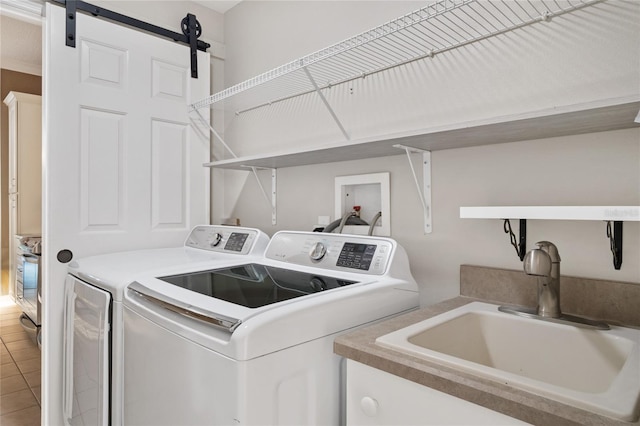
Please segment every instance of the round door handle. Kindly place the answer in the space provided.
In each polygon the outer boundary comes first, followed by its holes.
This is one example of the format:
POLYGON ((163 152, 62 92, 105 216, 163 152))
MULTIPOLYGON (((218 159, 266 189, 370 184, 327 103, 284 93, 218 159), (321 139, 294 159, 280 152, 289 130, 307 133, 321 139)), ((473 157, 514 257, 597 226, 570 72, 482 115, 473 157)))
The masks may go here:
POLYGON ((61 263, 66 263, 70 262, 73 258, 73 254, 70 250, 66 249, 63 249, 58 252, 56 258, 57 256, 57 260, 61 263))
POLYGON ((367 396, 361 399, 360 403, 363 413, 369 417, 373 417, 377 416, 378 410, 379 405, 376 399, 371 397, 367 396))

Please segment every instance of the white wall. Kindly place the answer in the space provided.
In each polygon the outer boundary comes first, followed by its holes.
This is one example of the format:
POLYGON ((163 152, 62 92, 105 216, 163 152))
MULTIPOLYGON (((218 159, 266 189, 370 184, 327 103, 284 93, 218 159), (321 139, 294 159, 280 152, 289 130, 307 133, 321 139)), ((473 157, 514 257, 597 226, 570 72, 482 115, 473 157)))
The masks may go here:
MULTIPOLYGON (((484 205, 640 205, 640 130, 634 129, 577 136, 459 149, 432 152, 433 204, 433 232, 427 236, 422 233, 422 210, 405 156, 278 169, 278 225, 271 227, 269 207, 252 178, 247 180, 234 212, 244 226, 256 226, 270 233, 283 229, 311 230, 319 215, 333 215, 333 184, 335 176, 386 171, 391 173, 391 235, 409 251, 412 272, 421 285, 423 304, 457 295, 459 291, 459 265, 466 264, 521 269, 521 264, 500 220, 459 219, 459 207, 484 205)), ((635 282, 640 282, 640 227, 638 222, 625 222, 624 227, 624 261, 620 271, 614 270, 604 222, 554 221, 530 221, 528 225, 528 249, 532 248, 537 240, 549 240, 557 244, 562 258, 562 274, 635 282)), ((513 230, 518 233, 518 221, 513 221, 513 230)))
MULTIPOLYGON (((640 129, 433 152, 433 234, 422 235, 421 206, 404 156, 278 169, 278 225, 271 226, 270 208, 252 179, 241 172, 218 172, 213 196, 223 207, 222 216, 239 217, 243 225, 260 227, 270 234, 280 229, 311 230, 319 215, 332 215, 334 176, 387 171, 391 172, 392 234, 410 253, 413 274, 421 285, 424 305, 459 294, 459 265, 465 263, 518 269, 522 267, 499 220, 459 220, 459 206, 480 205, 640 205, 640 129)), ((636 40, 640 39, 640 3, 616 0, 599 4, 572 15, 567 15, 460 49, 332 91, 328 98, 354 137, 473 120, 637 94, 640 90, 639 53, 636 40), (345 96, 349 87, 355 90, 352 97, 345 96)), ((423 6, 423 2, 301 2, 246 1, 225 14, 226 87, 423 6)), ((225 139, 240 156, 296 147, 310 147, 340 140, 340 134, 318 101, 307 97, 238 116, 225 114, 225 139)), ((604 222, 528 221, 528 249, 538 240, 549 239, 559 246, 564 274, 640 283, 640 228, 638 222, 624 224, 624 262, 619 272, 613 268, 604 222)), ((261 175, 268 186, 269 182, 266 172, 261 175)))

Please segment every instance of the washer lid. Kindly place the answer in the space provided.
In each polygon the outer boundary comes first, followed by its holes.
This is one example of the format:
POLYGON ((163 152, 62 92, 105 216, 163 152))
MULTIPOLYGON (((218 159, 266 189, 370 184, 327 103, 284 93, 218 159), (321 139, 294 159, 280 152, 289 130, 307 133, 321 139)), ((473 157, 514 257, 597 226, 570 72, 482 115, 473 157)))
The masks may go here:
POLYGON ((322 291, 346 286, 357 282, 338 278, 252 263, 247 264, 185 274, 158 277, 158 279, 182 288, 248 308, 256 308, 322 291))

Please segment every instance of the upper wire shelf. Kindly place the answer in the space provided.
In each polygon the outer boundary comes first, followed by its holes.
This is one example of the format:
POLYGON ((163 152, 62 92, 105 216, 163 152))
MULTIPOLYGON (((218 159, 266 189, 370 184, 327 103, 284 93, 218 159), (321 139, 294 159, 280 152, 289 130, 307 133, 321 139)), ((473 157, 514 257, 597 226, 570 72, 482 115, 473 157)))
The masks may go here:
POLYGON ((571 12, 605 0, 440 0, 372 29, 237 84, 192 104, 189 111, 210 107, 232 111, 238 114, 295 97, 314 92, 428 57, 538 22, 547 21, 556 16, 571 12))

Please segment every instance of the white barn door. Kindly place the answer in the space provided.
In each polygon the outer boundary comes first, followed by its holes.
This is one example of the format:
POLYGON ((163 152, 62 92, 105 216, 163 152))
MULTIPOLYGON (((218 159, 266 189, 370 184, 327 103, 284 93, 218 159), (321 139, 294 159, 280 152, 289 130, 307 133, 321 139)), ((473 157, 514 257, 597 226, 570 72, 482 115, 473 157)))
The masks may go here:
POLYGON ((43 373, 42 394, 43 424, 62 425, 62 369, 64 285, 67 266, 65 256, 72 255, 74 259, 95 254, 144 248, 182 245, 191 226, 209 222, 209 170, 201 165, 210 159, 209 131, 206 125, 195 128, 189 121, 188 104, 208 96, 210 80, 209 54, 198 51, 198 79, 191 79, 189 47, 80 13, 76 17, 76 49, 65 45, 65 8, 47 3, 44 38, 43 217, 43 373))

